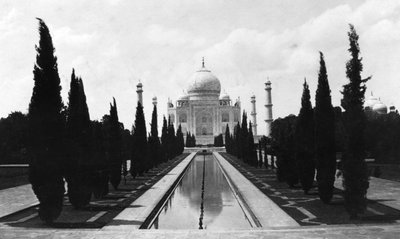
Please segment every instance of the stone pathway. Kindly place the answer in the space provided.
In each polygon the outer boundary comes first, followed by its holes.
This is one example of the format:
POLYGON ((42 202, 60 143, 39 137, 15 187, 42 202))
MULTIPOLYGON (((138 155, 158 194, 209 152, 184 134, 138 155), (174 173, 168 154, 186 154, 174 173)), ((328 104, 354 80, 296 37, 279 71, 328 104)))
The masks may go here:
MULTIPOLYGON (((367 198, 374 201, 378 202, 383 205, 396 209, 400 211, 400 182, 387 180, 373 177, 370 177, 369 184, 369 188, 367 194, 367 198)), ((342 177, 335 179, 335 187, 343 190, 343 178, 342 177)), ((374 210, 369 207, 368 210, 374 210)))
POLYGON ((181 161, 188 154, 183 154, 170 161, 163 163, 157 168, 152 169, 143 176, 133 179, 129 176, 125 185, 123 178, 119 186, 119 190, 114 190, 111 185, 109 186, 110 192, 104 198, 92 200, 87 208, 80 210, 75 210, 69 202, 68 197, 64 197, 64 202, 63 211, 52 227, 45 225, 38 217, 38 207, 32 207, 39 204, 39 203, 31 188, 30 184, 12 188, 0 190, 0 230, 13 228, 36 229, 44 228, 48 230, 52 228, 101 228, 109 222, 117 215, 150 188, 181 161))
POLYGON ((36 205, 39 203, 34 193, 30 184, 26 184, 28 185, 24 185, 16 187, 0 190, 0 218, 5 216, 36 205))
POLYGON ((278 182, 274 171, 270 169, 253 167, 246 164, 234 157, 225 153, 221 154, 247 178, 266 195, 279 206, 302 226, 325 225, 341 225, 345 224, 349 225, 382 224, 397 224, 400 220, 399 199, 400 201, 400 183, 391 181, 372 178, 370 184, 370 188, 368 191, 368 209, 365 214, 361 216, 360 220, 355 221, 349 219, 349 216, 344 207, 344 200, 342 196, 341 179, 336 182, 337 188, 334 192, 334 196, 330 205, 323 204, 318 196, 316 188, 310 191, 310 195, 305 195, 301 188, 289 188, 285 182, 278 182))
POLYGON ((103 239, 113 238, 124 239, 134 238, 137 239, 148 239, 153 238, 158 239, 181 239, 185 238, 190 239, 230 239, 253 238, 276 239, 308 239, 312 238, 335 239, 351 239, 355 238, 359 239, 386 238, 388 239, 397 238, 400 233, 400 227, 391 225, 383 226, 374 225, 370 226, 359 226, 355 227, 346 226, 324 227, 309 227, 294 229, 286 229, 276 230, 272 229, 264 230, 222 230, 218 231, 206 230, 143 230, 129 231, 119 230, 111 231, 89 230, 65 230, 55 229, 17 230, 19 229, 1 231, 1 239, 16 238, 22 239, 29 238, 50 238, 103 239))
MULTIPOLYGON (((70 229, 22 226, 0 225, 0 238, 135 238, 194 238, 276 238, 361 238, 399 238, 400 228, 397 222, 400 212, 400 183, 371 177, 368 196, 370 200, 369 207, 376 212, 368 211, 367 215, 378 217, 379 224, 374 220, 370 219, 370 224, 365 221, 353 223, 346 221, 348 217, 341 203, 341 180, 337 180, 336 185, 339 189, 335 192, 334 201, 338 204, 328 206, 320 203, 317 195, 303 195, 300 189, 291 189, 284 183, 277 182, 273 171, 264 169, 256 169, 233 159, 227 159, 248 179, 265 194, 302 225, 309 225, 304 227, 261 230, 221 230, 217 231, 205 230, 138 230, 134 231, 114 230, 103 231, 99 228, 83 229, 70 229), (389 214, 393 216, 392 220, 381 220, 380 216, 384 217, 389 214), (339 225, 346 222, 347 225, 339 225)), ((12 191, 0 190, 0 213, 4 213, 12 205, 30 205, 29 198, 36 199, 29 185, 24 185, 16 188, 12 191)), ((161 172, 155 172, 144 179, 136 181, 135 190, 117 192, 113 196, 116 202, 122 198, 134 197, 149 188, 156 179, 156 174, 161 172)), ((105 217, 103 211, 99 210, 94 212, 92 217, 88 218, 88 221, 95 221, 105 217)), ((100 207, 111 203, 106 199, 96 201, 93 206, 97 205, 100 207)), ((23 215, 22 219, 32 220, 29 215, 23 215)))

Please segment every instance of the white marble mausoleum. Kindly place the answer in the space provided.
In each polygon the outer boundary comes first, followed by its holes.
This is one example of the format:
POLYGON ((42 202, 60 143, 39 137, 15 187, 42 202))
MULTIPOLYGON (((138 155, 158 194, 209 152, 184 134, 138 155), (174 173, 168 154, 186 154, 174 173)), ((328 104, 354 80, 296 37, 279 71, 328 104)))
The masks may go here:
POLYGON ((232 104, 230 97, 226 94, 221 95, 221 85, 218 79, 210 70, 206 69, 203 60, 201 69, 195 72, 191 78, 187 93, 177 99, 175 106, 170 99, 168 102, 168 115, 176 130, 180 123, 183 132, 186 138, 186 132, 190 132, 196 136, 196 144, 213 144, 215 136, 219 134, 225 134, 226 126, 228 124, 232 134, 234 126, 241 120, 241 108, 239 99, 232 104))

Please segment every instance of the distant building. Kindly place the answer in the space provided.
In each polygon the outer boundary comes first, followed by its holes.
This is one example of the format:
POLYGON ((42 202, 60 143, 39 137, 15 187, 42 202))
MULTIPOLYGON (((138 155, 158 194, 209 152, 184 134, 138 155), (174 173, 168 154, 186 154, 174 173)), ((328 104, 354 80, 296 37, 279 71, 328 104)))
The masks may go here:
POLYGON ((188 131, 196 136, 196 144, 213 144, 214 140, 214 136, 225 133, 226 125, 228 125, 232 134, 235 125, 240 121, 241 104, 239 98, 233 105, 229 96, 225 93, 220 98, 221 88, 221 84, 217 77, 211 73, 211 71, 205 68, 204 60, 203 58, 202 68, 195 72, 190 80, 190 84, 187 93, 178 98, 175 105, 168 99, 168 116, 174 124, 176 130, 180 124, 185 137, 188 131))
MULTIPOLYGON (((371 91, 371 96, 365 100, 365 101, 364 105, 365 109, 371 110, 378 113, 379 114, 387 114, 388 112, 388 107, 382 102, 381 102, 380 98, 375 97, 371 91)), ((390 106, 391 110, 395 110, 394 106, 390 106)))

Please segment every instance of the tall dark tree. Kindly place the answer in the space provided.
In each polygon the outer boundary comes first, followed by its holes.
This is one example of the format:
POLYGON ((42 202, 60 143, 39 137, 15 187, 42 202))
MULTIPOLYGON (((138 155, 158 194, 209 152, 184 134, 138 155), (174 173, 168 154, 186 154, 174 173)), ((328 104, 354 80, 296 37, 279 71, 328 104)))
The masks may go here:
POLYGON ((232 152, 236 157, 240 158, 240 155, 242 150, 242 146, 240 141, 241 137, 241 129, 240 124, 238 121, 236 125, 234 128, 233 139, 233 143, 232 148, 233 148, 232 152))
POLYGON ((369 186, 367 170, 367 166, 365 160, 365 141, 364 134, 366 122, 363 107, 366 87, 365 84, 370 78, 362 79, 361 74, 363 68, 358 41, 359 37, 353 25, 350 25, 350 30, 348 34, 350 45, 349 51, 351 55, 351 59, 346 64, 346 75, 350 82, 343 86, 343 98, 340 105, 345 109, 344 121, 347 134, 347 140, 343 160, 343 166, 345 205, 346 209, 349 213, 351 218, 357 218, 359 214, 365 211, 367 204, 366 194, 369 186))
POLYGON ((254 138, 252 130, 252 124, 253 123, 249 122, 249 127, 248 131, 249 133, 247 139, 248 147, 247 145, 248 151, 247 150, 248 159, 248 163, 253 166, 256 167, 258 166, 257 154, 255 145, 254 140, 254 138))
POLYGON ((161 139, 161 146, 162 158, 165 163, 168 159, 168 128, 167 121, 164 115, 163 120, 162 132, 161 139))
POLYGON ((227 152, 227 153, 231 154, 231 138, 230 131, 228 123, 226 126, 225 133, 225 148, 227 152))
POLYGON ((182 129, 181 125, 179 125, 177 131, 176 135, 177 141, 177 150, 178 148, 177 153, 178 155, 182 154, 184 150, 184 139, 182 131, 182 129))
POLYGON ((122 131, 122 174, 124 178, 124 182, 126 185, 126 177, 128 174, 128 167, 127 162, 131 160, 132 156, 132 152, 131 148, 132 144, 132 136, 129 130, 124 128, 124 124, 120 123, 120 127, 122 131))
POLYGON ((305 194, 312 188, 314 179, 315 172, 314 153, 314 118, 313 111, 310 99, 310 92, 308 84, 305 79, 303 86, 303 92, 301 100, 301 107, 296 124, 295 134, 296 140, 296 159, 297 165, 299 172, 299 177, 302 188, 305 194))
POLYGON ((89 204, 92 192, 92 176, 91 154, 90 145, 89 145, 91 134, 90 119, 82 80, 75 76, 75 72, 73 68, 71 76, 66 128, 67 129, 68 151, 68 159, 65 176, 68 184, 68 196, 71 203, 75 208, 81 208, 89 204))
POLYGON ((191 145, 192 143, 193 147, 196 147, 196 138, 194 134, 192 134, 191 141, 191 145))
POLYGON ((92 145, 92 154, 91 152, 92 157, 96 162, 93 167, 94 172, 93 183, 93 193, 96 198, 100 198, 108 194, 109 189, 108 188, 109 177, 108 170, 108 164, 106 155, 105 140, 103 126, 102 122, 95 121, 91 122, 92 135, 91 139, 92 145))
POLYGON ((151 163, 151 167, 156 167, 160 162, 161 164, 161 146, 158 134, 158 122, 157 111, 157 107, 158 106, 154 105, 152 114, 151 127, 151 131, 150 136, 148 140, 149 146, 149 158, 151 163))
POLYGON ((110 176, 110 182, 114 189, 118 189, 121 179, 121 173, 123 160, 122 153, 122 133, 123 129, 120 124, 118 117, 117 105, 114 97, 113 102, 110 106, 110 143, 109 154, 110 176))
POLYGON ((145 119, 143 111, 143 107, 139 101, 136 110, 135 126, 134 136, 133 134, 135 144, 134 157, 134 161, 132 166, 131 164, 131 174, 136 175, 143 175, 143 174, 146 170, 146 161, 148 160, 147 153, 147 135, 146 128, 145 119))
POLYGON ((0 118, 0 164, 24 164, 28 163, 28 159, 26 153, 27 142, 28 126, 28 116, 20 112, 12 112, 5 118, 0 118))
MULTIPOLYGON (((264 136, 263 135, 262 142, 261 140, 262 144, 264 153, 264 165, 267 169, 269 168, 268 155, 270 155, 271 157, 271 161, 272 163, 272 157, 273 157, 271 147, 271 138, 264 136)), ((272 167, 273 169, 272 165, 271 163, 271 169, 272 167)))
POLYGON ((177 155, 177 142, 174 125, 169 116, 168 121, 168 128, 167 133, 168 137, 167 144, 167 150, 168 160, 169 160, 173 158, 177 155))
POLYGON ((58 73, 57 58, 54 54, 54 49, 49 30, 43 20, 39 19, 39 33, 40 37, 39 44, 36 48, 37 56, 33 71, 34 77, 34 86, 28 112, 29 130, 28 151, 29 149, 29 181, 31 182, 33 190, 40 202, 39 211, 39 217, 47 223, 53 222, 60 214, 62 209, 64 192, 63 169, 64 162, 63 149, 63 140, 65 123, 65 119, 62 114, 63 104, 60 92, 61 91, 60 80, 58 73))
POLYGON ((280 181, 286 181, 289 186, 292 187, 298 183, 298 171, 296 162, 295 157, 295 130, 297 117, 293 115, 290 115, 282 119, 280 118, 273 121, 272 126, 271 134, 273 151, 277 158, 276 160, 277 172, 277 179, 280 181))
POLYGON ((318 80, 318 87, 316 93, 315 120, 315 142, 317 175, 318 191, 320 199, 325 203, 329 203, 333 196, 334 183, 335 179, 336 165, 335 133, 335 115, 331 100, 330 90, 324 57, 322 52, 320 52, 320 66, 318 80))
POLYGON ((263 159, 262 155, 262 151, 263 147, 262 148, 262 143, 260 141, 262 140, 259 140, 257 147, 258 149, 258 157, 257 162, 258 162, 257 166, 261 168, 262 168, 263 162, 262 157, 263 159))
POLYGON ((248 163, 249 157, 248 137, 249 132, 248 131, 247 118, 247 114, 244 110, 242 117, 242 123, 240 128, 239 141, 238 147, 239 153, 238 157, 242 159, 244 162, 248 163))
POLYGON ((217 147, 223 147, 224 145, 223 140, 223 136, 224 135, 220 134, 216 136, 214 136, 214 146, 217 147))

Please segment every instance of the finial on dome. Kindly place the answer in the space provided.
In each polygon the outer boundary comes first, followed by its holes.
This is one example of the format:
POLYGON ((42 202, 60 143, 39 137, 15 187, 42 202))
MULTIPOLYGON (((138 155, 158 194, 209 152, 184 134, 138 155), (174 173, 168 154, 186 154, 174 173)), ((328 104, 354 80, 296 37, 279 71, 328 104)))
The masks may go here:
POLYGON ((203 58, 202 56, 202 68, 205 68, 204 56, 203 58))

